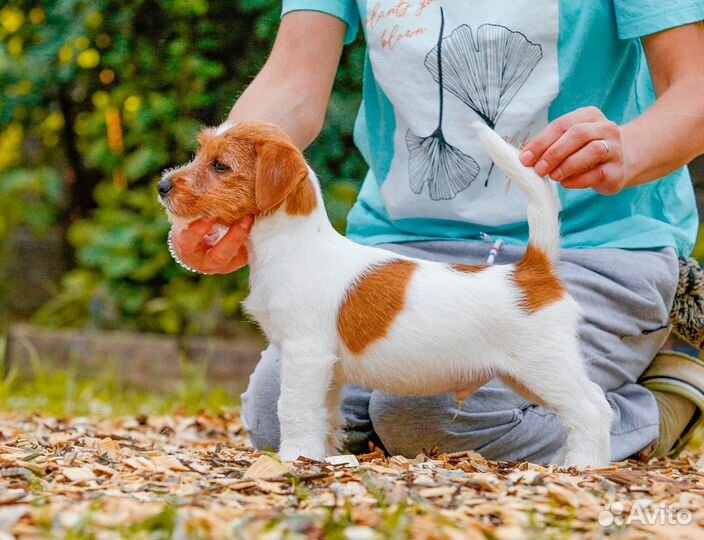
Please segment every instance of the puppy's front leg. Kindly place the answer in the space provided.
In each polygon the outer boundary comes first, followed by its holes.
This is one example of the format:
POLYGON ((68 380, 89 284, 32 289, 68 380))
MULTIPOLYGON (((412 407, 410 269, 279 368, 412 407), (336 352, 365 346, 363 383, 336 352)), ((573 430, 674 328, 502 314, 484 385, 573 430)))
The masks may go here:
POLYGON ((278 405, 278 410, 281 432, 281 443, 278 457, 285 461, 291 461, 301 456, 321 460, 326 457, 327 441, 330 434, 328 403, 327 395, 331 384, 336 358, 334 354, 328 351, 312 349, 310 344, 285 344, 282 348, 281 393, 278 405))

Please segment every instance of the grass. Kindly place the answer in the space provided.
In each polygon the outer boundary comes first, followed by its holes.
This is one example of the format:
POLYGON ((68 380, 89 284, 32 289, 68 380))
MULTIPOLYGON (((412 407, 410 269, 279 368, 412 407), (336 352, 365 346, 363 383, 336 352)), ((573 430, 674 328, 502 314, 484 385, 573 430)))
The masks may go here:
POLYGON ((239 407, 239 392, 228 393, 221 387, 207 387, 205 367, 187 366, 187 373, 171 391, 149 391, 126 384, 121 374, 119 362, 107 361, 97 370, 85 373, 77 363, 64 368, 51 365, 36 354, 31 354, 31 364, 28 369, 19 369, 15 366, 8 369, 4 360, 4 342, 0 342, 0 411, 27 413, 37 412, 58 417, 77 416, 96 416, 101 417, 145 414, 150 415, 180 412, 191 414, 206 410, 217 413, 224 408, 239 407))

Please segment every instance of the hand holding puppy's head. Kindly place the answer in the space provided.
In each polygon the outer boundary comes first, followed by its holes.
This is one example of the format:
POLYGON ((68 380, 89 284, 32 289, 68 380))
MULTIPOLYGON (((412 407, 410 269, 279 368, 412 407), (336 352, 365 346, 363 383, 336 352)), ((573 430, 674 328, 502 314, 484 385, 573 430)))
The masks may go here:
POLYGON ((313 185, 307 179, 309 172, 303 156, 284 132, 275 126, 260 122, 243 122, 230 127, 226 124, 217 129, 207 128, 200 134, 197 154, 191 162, 176 169, 166 172, 157 186, 160 200, 167 210, 172 222, 189 223, 200 218, 215 218, 219 223, 230 225, 245 216, 252 215, 259 217, 273 213, 283 207, 287 213, 295 215, 309 213, 316 206, 316 194, 313 185))

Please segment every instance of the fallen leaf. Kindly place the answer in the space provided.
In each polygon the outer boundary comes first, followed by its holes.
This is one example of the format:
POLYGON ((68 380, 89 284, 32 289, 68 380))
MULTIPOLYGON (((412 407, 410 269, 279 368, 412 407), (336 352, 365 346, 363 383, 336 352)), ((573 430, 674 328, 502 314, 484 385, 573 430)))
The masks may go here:
POLYGON ((140 471, 147 471, 154 470, 156 467, 154 463, 146 458, 139 456, 133 457, 123 460, 123 463, 128 466, 135 470, 140 471))
POLYGON ((274 479, 283 477, 289 472, 285 465, 278 461, 267 455, 263 455, 254 462, 247 470, 245 474, 246 477, 254 479, 274 479))
POLYGON ((409 460, 403 456, 394 456, 389 459, 389 463, 394 466, 398 467, 404 470, 408 470, 411 468, 411 464, 409 460))
POLYGON ((61 468, 61 472, 70 482, 83 482, 97 479, 92 469, 85 467, 67 467, 62 469, 61 468))
POLYGON ((159 468, 167 469, 172 471, 183 472, 190 471, 189 467, 183 464, 179 459, 172 455, 159 455, 151 458, 155 466, 159 468))
POLYGON ((290 484, 282 482, 272 482, 260 479, 256 480, 256 486, 263 491, 270 493, 282 495, 289 494, 292 492, 292 488, 290 484))
POLYGON ((114 461, 118 461, 121 455, 119 444, 111 438, 107 437, 99 441, 97 447, 98 451, 101 456, 106 456, 109 460, 114 461))
POLYGON ((332 465, 339 466, 341 465, 349 467, 359 467, 359 462, 355 455, 338 455, 336 456, 330 456, 325 458, 325 462, 326 462, 332 465))
POLYGON ((18 521, 30 511, 31 507, 28 505, 16 505, 14 506, 6 506, 0 508, 0 531, 9 532, 18 521))
POLYGON ((418 494, 423 497, 428 498, 438 497, 452 495, 456 492, 456 488, 453 486, 442 486, 438 487, 434 487, 422 489, 418 490, 418 494))

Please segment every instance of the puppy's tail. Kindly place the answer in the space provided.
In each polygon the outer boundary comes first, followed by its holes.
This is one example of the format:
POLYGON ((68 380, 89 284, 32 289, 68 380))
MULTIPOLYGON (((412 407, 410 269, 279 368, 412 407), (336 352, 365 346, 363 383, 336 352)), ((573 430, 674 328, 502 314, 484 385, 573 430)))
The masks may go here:
POLYGON ((556 189, 552 182, 537 175, 532 168, 526 167, 519 161, 519 151, 486 125, 478 121, 474 125, 482 142, 493 161, 504 173, 511 180, 516 183, 528 199, 527 218, 529 226, 529 244, 539 248, 552 262, 557 257, 560 246, 560 237, 559 208, 556 189))

